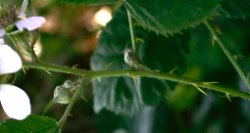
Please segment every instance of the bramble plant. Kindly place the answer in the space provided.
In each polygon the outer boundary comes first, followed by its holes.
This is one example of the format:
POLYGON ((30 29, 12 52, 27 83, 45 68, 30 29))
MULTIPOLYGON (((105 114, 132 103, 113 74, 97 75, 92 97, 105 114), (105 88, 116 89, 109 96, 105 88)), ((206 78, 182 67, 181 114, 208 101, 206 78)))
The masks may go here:
MULTIPOLYGON (((249 31, 250 1, 246 0, 149 0, 61 0, 49 2, 76 8, 90 6, 112 6, 113 16, 110 22, 100 30, 97 45, 91 56, 90 63, 90 70, 86 70, 79 67, 52 64, 38 57, 34 48, 40 33, 37 29, 46 24, 46 17, 34 15, 32 9, 32 1, 24 0, 22 2, 2 0, 0 6, 0 99, 3 110, 9 119, 1 121, 0 132, 22 133, 27 132, 44 132, 52 133, 63 132, 67 121, 71 115, 76 117, 71 111, 79 98, 86 99, 85 94, 90 84, 93 89, 93 108, 95 113, 107 113, 100 117, 100 132, 139 132, 143 133, 172 131, 179 132, 227 132, 233 130, 233 132, 249 132, 250 116, 246 110, 250 109, 249 54, 249 31), (13 73, 22 73, 21 68, 25 73, 24 77, 29 74, 32 69, 37 69, 44 73, 60 73, 74 76, 64 80, 63 84, 54 88, 54 94, 49 95, 54 98, 47 102, 47 106, 43 106, 42 114, 31 113, 31 107, 32 99, 21 89, 14 85, 15 78, 13 73), (237 126, 227 121, 228 115, 213 122, 205 120, 205 114, 214 115, 207 112, 213 107, 211 98, 220 106, 238 101, 237 107, 241 112, 240 118, 244 118, 237 126), (67 105, 60 119, 50 116, 48 112, 58 104, 67 105), (199 107, 195 112, 189 113, 182 120, 182 113, 199 107), (106 122, 111 122, 111 128, 105 126, 106 122), (113 112, 108 116, 107 112, 113 112), (164 116, 169 118, 163 120, 164 116), (129 124, 132 120, 133 126, 129 124)), ((42 40, 42 45, 53 45, 45 44, 42 40)), ((19 79, 17 74, 17 83, 19 79)))

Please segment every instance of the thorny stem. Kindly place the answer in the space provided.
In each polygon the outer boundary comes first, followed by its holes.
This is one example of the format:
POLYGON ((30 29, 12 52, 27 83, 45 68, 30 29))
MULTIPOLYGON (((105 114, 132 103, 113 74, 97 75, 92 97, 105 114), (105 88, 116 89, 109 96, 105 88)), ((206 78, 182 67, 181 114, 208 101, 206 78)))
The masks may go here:
POLYGON ((75 103, 80 96, 83 88, 84 88, 84 86, 90 81, 88 80, 84 81, 83 82, 78 88, 77 87, 71 99, 69 104, 68 105, 63 115, 59 121, 58 124, 59 124, 59 128, 62 128, 65 123, 70 115, 70 113, 75 103))
POLYGON ((143 70, 139 71, 140 70, 117 70, 107 71, 109 70, 101 71, 85 71, 78 69, 55 65, 39 62, 37 63, 28 63, 24 64, 24 67, 51 71, 56 72, 73 75, 85 77, 91 79, 95 79, 109 77, 118 77, 122 76, 135 77, 141 76, 142 77, 147 77, 176 82, 189 85, 196 87, 203 88, 205 88, 220 92, 227 94, 231 96, 239 97, 250 100, 250 94, 234 89, 232 89, 215 85, 212 83, 206 82, 202 82, 191 79, 177 75, 168 73, 164 73, 160 72, 143 70))
POLYGON ((245 84, 250 91, 250 84, 246 74, 245 74, 240 66, 234 58, 232 54, 231 54, 229 50, 224 44, 219 37, 219 36, 216 31, 215 28, 214 28, 207 22, 205 22, 205 24, 211 33, 212 35, 212 40, 213 38, 215 42, 216 41, 223 51, 227 57, 238 73, 245 84))

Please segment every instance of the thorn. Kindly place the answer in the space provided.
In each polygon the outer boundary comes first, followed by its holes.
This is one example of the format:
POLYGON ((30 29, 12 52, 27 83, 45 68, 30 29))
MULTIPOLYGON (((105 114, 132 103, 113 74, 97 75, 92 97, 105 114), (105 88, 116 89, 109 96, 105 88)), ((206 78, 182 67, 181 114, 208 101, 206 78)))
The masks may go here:
POLYGON ((206 95, 208 94, 199 87, 195 84, 194 83, 194 87, 202 93, 206 95))
POLYGON ((76 68, 80 65, 76 64, 72 66, 72 68, 76 68))
POLYGON ((136 43, 144 43, 144 40, 140 38, 135 38, 136 43))
MULTIPOLYGON (((25 75, 26 73, 26 68, 22 68, 22 70, 24 73, 25 75)), ((28 69, 28 68, 27 67, 27 69, 28 69)))
POLYGON ((42 69, 47 73, 47 74, 52 75, 52 73, 50 71, 45 68, 42 69))
POLYGON ((177 67, 173 68, 172 71, 171 69, 169 73, 171 74, 175 74, 173 73, 179 68, 177 67))
POLYGON ((208 85, 214 84, 218 84, 220 82, 203 82, 203 84, 208 85))
POLYGON ((222 35, 222 32, 219 27, 215 27, 216 32, 221 35, 222 35))
POLYGON ((233 57, 235 60, 239 60, 240 58, 244 58, 244 56, 242 55, 233 55, 233 57))
POLYGON ((81 93, 80 97, 83 101, 87 102, 87 100, 84 95, 83 89, 81 89, 81 90, 80 94, 81 93))
POLYGON ((80 96, 83 101, 87 102, 87 100, 84 96, 80 96))
POLYGON ((134 79, 136 79, 137 76, 136 75, 132 73, 128 73, 127 75, 134 79))
POLYGON ((109 69, 110 67, 113 63, 112 61, 111 63, 107 64, 104 69, 105 70, 109 69))
POLYGON ((227 98, 231 103, 232 101, 229 94, 227 93, 225 93, 227 98))

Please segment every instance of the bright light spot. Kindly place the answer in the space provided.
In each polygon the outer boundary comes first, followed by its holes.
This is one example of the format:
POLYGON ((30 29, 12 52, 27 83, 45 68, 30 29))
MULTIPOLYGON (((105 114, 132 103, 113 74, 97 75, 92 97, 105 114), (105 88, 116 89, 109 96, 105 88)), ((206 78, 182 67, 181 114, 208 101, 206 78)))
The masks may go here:
POLYGON ((22 61, 20 57, 10 46, 3 44, 1 44, 0 47, 0 74, 5 74, 12 73, 16 72, 22 68, 22 61))
POLYGON ((44 32, 53 33, 54 33, 58 30, 59 24, 59 19, 58 21, 59 16, 57 16, 53 14, 51 15, 46 16, 46 21, 42 26, 40 30, 44 32))
POLYGON ((112 18, 111 14, 111 10, 107 7, 103 7, 95 14, 94 18, 94 22, 102 26, 105 26, 112 18))
POLYGON ((13 118, 19 120, 25 119, 31 112, 31 108, 30 101, 28 96, 24 91, 17 87, 12 85, 5 84, 1 84, 0 87, 0 100, 3 108, 6 114, 11 118, 13 118))
POLYGON ((42 46, 40 42, 38 42, 40 41, 36 42, 33 48, 33 49, 35 53, 38 57, 41 55, 42 50, 42 46))

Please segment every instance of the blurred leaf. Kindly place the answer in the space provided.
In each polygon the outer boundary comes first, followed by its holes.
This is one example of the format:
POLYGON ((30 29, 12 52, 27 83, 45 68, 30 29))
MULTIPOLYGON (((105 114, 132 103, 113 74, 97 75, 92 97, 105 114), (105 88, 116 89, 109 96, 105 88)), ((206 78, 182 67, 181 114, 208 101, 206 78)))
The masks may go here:
MULTIPOLYGON (((145 43, 141 44, 139 44, 139 54, 140 58, 144 64, 148 67, 153 70, 164 72, 169 72, 172 70, 177 69, 173 72, 176 73, 183 73, 187 65, 186 61, 187 57, 188 50, 187 46, 189 38, 186 34, 184 35, 176 35, 173 37, 167 38, 163 36, 159 36, 154 33, 150 32, 151 33, 145 34, 143 39, 145 43)), ((156 79, 148 78, 141 78, 140 82, 138 82, 142 95, 141 95, 144 102, 148 105, 152 105, 158 103, 161 97, 163 98, 167 88, 173 88, 174 83, 156 79)))
MULTIPOLYGON (((159 98, 164 96, 166 89, 169 85, 166 81, 160 81, 155 79, 145 78, 137 78, 133 79, 128 77, 120 77, 116 78, 106 78, 93 80, 94 96, 94 106, 96 113, 103 109, 106 109, 117 113, 128 114, 132 114, 138 110, 145 105, 151 105, 157 103, 159 100, 159 98)), ((135 29, 136 37, 144 40, 144 43, 138 45, 139 56, 141 59, 143 64, 152 69, 157 70, 168 72, 178 66, 180 71, 185 67, 185 62, 186 48, 183 46, 187 40, 186 36, 177 36, 170 38, 166 38, 163 36, 158 36, 154 33, 144 30, 140 27, 136 26, 135 29)), ((127 18, 126 11, 123 9, 118 11, 115 15, 113 19, 103 31, 97 47, 91 59, 91 65, 92 69, 97 70, 103 70, 111 63, 113 64, 107 68, 113 70, 132 69, 123 61, 123 50, 127 47, 130 40, 130 35, 127 18)))
POLYGON ((250 16, 250 11, 249 9, 250 5, 250 1, 248 0, 223 0, 222 5, 222 10, 223 10, 222 14, 227 17, 238 18, 244 18, 248 16, 250 16))
POLYGON ((56 120, 52 119, 48 117, 45 117, 32 115, 21 121, 11 119, 4 121, 6 122, 1 123, 0 128, 0 132, 5 133, 25 133, 29 132, 36 133, 58 133, 59 131, 58 126, 56 120))
POLYGON ((15 79, 15 75, 13 74, 10 74, 6 75, 0 75, 0 84, 3 83, 12 83, 15 79))
MULTIPOLYGON (((22 2, 23 1, 15 0, 1 0, 0 3, 1 6, 5 5, 13 5, 17 6, 17 5, 21 6, 22 2)), ((1 10, 1 7, 0 8, 1 10)))
POLYGON ((220 0, 195 0, 197 1, 191 0, 147 0, 145 3, 145 0, 126 0, 125 3, 126 6, 129 10, 133 16, 142 26, 155 32, 164 35, 171 34, 179 32, 183 29, 185 29, 189 27, 192 27, 200 23, 209 18, 214 14, 216 13, 216 10, 219 4, 220 0))
POLYGON ((82 5, 97 5, 112 4, 122 2, 121 0, 60 0, 60 2, 72 5, 77 5, 75 6, 79 5, 77 6, 82 5))
MULTIPOLYGON (((173 111, 174 110, 175 112, 179 112, 187 110, 193 107, 198 95, 200 93, 195 87, 191 86, 183 85, 184 84, 180 84, 176 86, 174 90, 170 91, 166 94, 166 101, 173 111)), ((192 67, 194 68, 189 69, 189 71, 183 76, 188 77, 194 79, 199 79, 201 74, 201 70, 198 68, 192 67)))
POLYGON ((97 123, 99 131, 97 132, 102 133, 117 133, 114 131, 120 130, 118 129, 123 130, 124 130, 124 133, 126 133, 126 131, 130 131, 129 130, 130 125, 128 124, 131 124, 132 120, 131 119, 133 118, 128 117, 124 116, 126 117, 120 115, 116 115, 113 113, 106 111, 101 111, 97 116, 97 123))

